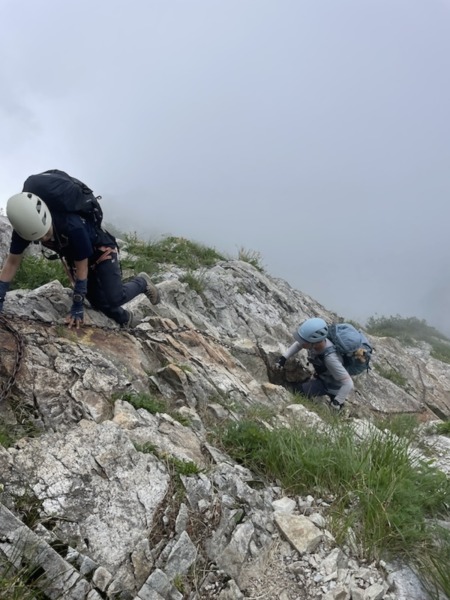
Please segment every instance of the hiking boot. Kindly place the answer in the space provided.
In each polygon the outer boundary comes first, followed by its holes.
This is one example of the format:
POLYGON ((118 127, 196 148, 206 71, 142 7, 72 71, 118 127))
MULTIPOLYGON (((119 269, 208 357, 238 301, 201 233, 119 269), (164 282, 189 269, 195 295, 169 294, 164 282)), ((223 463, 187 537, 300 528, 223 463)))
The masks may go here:
POLYGON ((144 279, 147 284, 147 289, 143 292, 147 297, 153 305, 159 304, 161 297, 160 299, 160 294, 159 290, 152 282, 148 274, 144 272, 142 272, 137 275, 144 279))
POLYGON ((337 400, 333 398, 334 399, 330 400, 329 405, 332 410, 338 412, 342 410, 343 409, 344 403, 341 403, 337 401, 337 400))
POLYGON ((136 327, 141 321, 129 308, 126 312, 128 313, 128 320, 124 323, 121 326, 122 329, 130 329, 136 327))

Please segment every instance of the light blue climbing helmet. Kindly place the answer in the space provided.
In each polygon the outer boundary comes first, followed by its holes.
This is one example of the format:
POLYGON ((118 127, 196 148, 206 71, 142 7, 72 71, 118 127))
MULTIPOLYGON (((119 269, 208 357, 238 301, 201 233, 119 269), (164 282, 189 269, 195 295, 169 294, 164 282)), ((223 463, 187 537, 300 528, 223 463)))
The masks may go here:
POLYGON ((317 343, 327 338, 328 332, 328 324, 321 318, 310 318, 303 322, 298 329, 293 335, 297 342, 317 343))

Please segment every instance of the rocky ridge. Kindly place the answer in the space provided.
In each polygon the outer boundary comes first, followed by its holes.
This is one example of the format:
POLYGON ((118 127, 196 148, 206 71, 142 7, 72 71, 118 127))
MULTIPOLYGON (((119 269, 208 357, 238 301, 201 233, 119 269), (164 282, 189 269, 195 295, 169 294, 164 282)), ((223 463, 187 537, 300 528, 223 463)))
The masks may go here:
MULTIPOLYGON (((295 403, 270 365, 291 340, 291 333, 301 320, 316 314, 333 321, 337 317, 306 295, 241 261, 224 261, 199 273, 205 288, 200 295, 180 280, 184 270, 168 265, 158 285, 164 301, 154 308, 143 295, 130 304, 146 318, 134 332, 123 332, 102 315, 88 308, 85 329, 70 333, 62 324, 70 306, 70 292, 54 281, 34 291, 11 291, 5 303, 6 319, 25 341, 23 357, 8 398, 0 403, 0 420, 13 431, 24 431, 8 449, 0 445, 0 556, 18 567, 39 565, 39 582, 48 598, 149 600, 266 598, 344 600, 423 600, 429 596, 408 566, 394 563, 365 564, 352 544, 339 548, 328 528, 327 514, 330 498, 290 497, 275 483, 269 486, 210 443, 207 431, 225 419, 239 419, 242 412, 264 406, 276 409, 281 423, 299 420, 307 426, 320 426, 320 416, 295 403), (164 400, 168 410, 153 414, 124 400, 131 393, 149 393, 164 400)), ((364 429, 371 414, 415 413, 425 422, 450 416, 450 366, 432 358, 427 344, 408 349, 394 339, 372 338, 376 350, 374 361, 392 366, 408 381, 402 388, 373 371, 356 379, 356 390, 349 402, 349 416, 364 429)), ((1 378, 6 383, 16 363, 17 338, 2 325, 1 378)), ((444 436, 427 436, 437 464, 445 472, 450 473, 450 442, 444 436)), ((309 368, 301 356, 285 374, 292 380, 309 368)), ((2 239, 10 233, 3 219, 2 239)))

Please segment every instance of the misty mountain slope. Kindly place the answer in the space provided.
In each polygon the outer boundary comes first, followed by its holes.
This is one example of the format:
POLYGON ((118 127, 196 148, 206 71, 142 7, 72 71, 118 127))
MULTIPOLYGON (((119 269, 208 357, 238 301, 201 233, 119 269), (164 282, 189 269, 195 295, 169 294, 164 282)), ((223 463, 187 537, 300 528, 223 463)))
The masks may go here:
MULTIPOLYGON (((263 482, 256 474, 232 461, 213 434, 218 425, 256 415, 264 429, 270 417, 285 425, 300 420, 306 427, 321 428, 324 422, 317 414, 294 402, 270 366, 291 340, 291 333, 303 319, 318 314, 330 321, 336 317, 305 294, 241 261, 224 261, 190 273, 202 281, 200 293, 183 280, 186 270, 168 264, 159 275, 162 304, 153 307, 143 295, 129 304, 146 318, 134 331, 124 332, 98 312, 87 309, 86 326, 77 333, 62 326, 70 304, 70 292, 56 280, 33 291, 15 290, 8 294, 0 330, 2 345, 0 375, 11 392, 0 404, 2 443, 0 447, 0 574, 5 557, 21 557, 17 564, 39 563, 46 597, 149 599, 260 597, 267 592, 274 598, 365 598, 426 598, 420 583, 404 564, 384 566, 363 563, 351 544, 338 546, 328 528, 328 503, 319 497, 290 495, 275 482, 263 482), (24 343, 23 356, 16 357, 20 339, 24 343), (343 579, 330 577, 339 567, 343 579), (18 374, 10 379, 19 362, 18 374)), ((375 369, 356 379, 356 391, 350 401, 349 414, 367 417, 357 426, 365 432, 373 415, 416 414, 423 421, 436 417, 432 409, 448 416, 448 365, 432 359, 426 344, 409 350, 391 339, 372 339, 376 348, 374 364, 394 366, 407 380, 401 387, 375 369)), ((450 451, 444 436, 436 436, 438 467, 450 473, 450 451)), ((309 369, 302 356, 285 371, 290 380, 309 369)))

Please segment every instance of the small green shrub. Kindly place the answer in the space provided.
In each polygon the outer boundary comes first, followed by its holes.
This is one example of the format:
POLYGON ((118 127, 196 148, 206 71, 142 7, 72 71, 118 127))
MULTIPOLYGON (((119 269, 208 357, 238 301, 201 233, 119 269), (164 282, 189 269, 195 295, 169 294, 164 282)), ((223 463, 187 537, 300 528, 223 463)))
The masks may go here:
POLYGON ((186 476, 198 474, 202 471, 200 469, 193 461, 187 461, 181 460, 173 456, 167 456, 166 459, 168 463, 171 467, 173 471, 179 475, 184 475, 186 476))
MULTIPOLYGON (((185 426, 189 426, 190 422, 189 418, 170 408, 167 402, 159 399, 156 399, 149 394, 145 393, 126 393, 119 396, 119 398, 130 403, 134 408, 138 409, 143 408, 152 414, 163 413, 167 414, 182 425, 185 426)), ((117 395, 113 399, 117 399, 117 395)))
POLYGON ((409 440, 416 440, 418 437, 418 429, 419 425, 416 416, 407 414, 401 414, 397 415, 390 415, 379 419, 375 421, 375 425, 381 430, 386 430, 397 436, 405 438, 409 440))
POLYGON ((148 454, 157 454, 157 447, 153 444, 149 442, 145 442, 147 443, 141 444, 135 443, 134 445, 136 450, 143 453, 148 454))
POLYGON ((255 420, 259 419, 264 420, 269 422, 277 415, 277 411, 273 407, 262 404, 256 404, 248 407, 244 412, 245 418, 249 420, 255 420))
POLYGON ((421 320, 415 317, 404 318, 399 315, 387 317, 370 317, 367 322, 367 331, 373 335, 391 337, 399 339, 403 344, 414 346, 419 341, 423 341, 428 343, 432 346, 431 356, 443 362, 450 363, 450 339, 435 328, 427 324, 425 320, 421 320))
POLYGON ((398 339, 405 343, 410 343, 414 345, 415 341, 425 341, 431 344, 435 341, 439 340, 450 343, 450 338, 438 331, 435 327, 428 325, 424 319, 419 319, 415 317, 401 317, 400 315, 390 316, 370 317, 367 322, 366 328, 369 333, 379 336, 393 337, 398 339))
POLYGON ((45 588, 44 581, 40 581, 41 573, 41 568, 25 567, 19 569, 0 561, 0 600, 46 600, 48 597, 39 587, 45 588))
POLYGON ((134 408, 138 409, 142 408, 146 410, 152 414, 162 413, 166 412, 166 404, 160 400, 154 398, 150 395, 145 393, 127 393, 122 396, 122 400, 129 402, 134 408))
POLYGON ((184 238, 169 236, 157 242, 150 241, 146 243, 138 239, 136 235, 126 236, 127 252, 141 259, 145 258, 155 265, 172 264, 188 269, 194 270, 204 266, 211 266, 224 259, 216 250, 184 238))
POLYGON ((16 514, 18 514, 23 523, 32 529, 41 520, 42 508, 42 500, 39 499, 31 488, 26 488, 22 494, 14 495, 14 507, 16 514))
POLYGON ((444 421, 446 422, 438 423, 436 426, 436 433, 440 435, 450 436, 450 421, 444 421))
POLYGON ((323 399, 312 399, 305 396, 298 392, 291 393, 292 404, 300 404, 310 411, 315 413, 320 416, 323 421, 327 423, 334 423, 336 419, 340 419, 341 413, 330 410, 327 400, 323 399))
POLYGON ((437 527, 434 532, 433 539, 424 549, 415 562, 425 581, 428 585, 426 586, 432 598, 440 598, 443 596, 439 592, 439 590, 443 591, 446 597, 450 597, 450 571, 448 567, 450 564, 450 532, 445 529, 437 527))
POLYGON ((0 444, 6 448, 13 446, 18 440, 24 437, 37 437, 43 432, 38 429, 35 422, 31 419, 29 414, 24 410, 20 406, 19 410, 16 402, 12 400, 11 405, 14 411, 21 415, 17 423, 13 425, 0 424, 0 444))
POLYGON ((10 434, 8 428, 0 424, 0 445, 1 445, 6 448, 10 447, 14 441, 10 434))
POLYGON ((178 574, 174 576, 173 583, 173 584, 176 589, 181 593, 183 594, 185 591, 185 587, 186 587, 184 579, 182 575, 178 574))
POLYGON ((198 294, 201 295, 205 290, 206 285, 204 276, 198 276, 189 271, 185 274, 179 277, 179 281, 183 283, 187 283, 190 288, 198 294))
POLYGON ((147 442, 143 444, 134 444, 136 451, 148 454, 152 454, 161 460, 164 460, 172 473, 172 474, 183 475, 189 476, 187 475, 199 474, 201 471, 195 463, 191 461, 185 461, 168 454, 162 454, 156 446, 150 442, 147 442))
POLYGON ((242 247, 238 250, 238 260, 249 263, 254 267, 260 272, 265 272, 262 264, 262 259, 261 255, 258 251, 248 250, 242 247))
POLYGON ((192 419, 188 416, 180 413, 176 411, 171 412, 169 413, 171 417, 182 425, 186 427, 190 427, 192 424, 192 419))
POLYGON ((145 272, 152 276, 157 275, 160 271, 160 265, 156 262, 149 258, 142 257, 134 258, 129 257, 121 259, 121 266, 123 271, 129 271, 133 272, 127 277, 130 278, 141 272, 145 272))
POLYGON ((442 362, 450 364, 450 344, 439 340, 434 340, 430 342, 432 346, 431 355, 434 358, 442 362))
POLYGON ((64 287, 70 287, 70 282, 60 260, 47 260, 47 259, 30 255, 26 255, 23 259, 20 267, 14 279, 11 283, 11 289, 34 289, 54 280, 59 280, 64 287))

